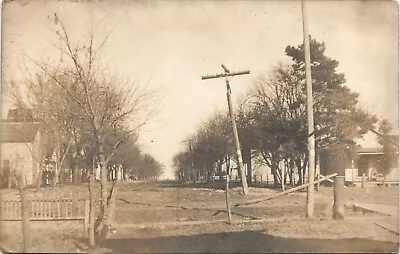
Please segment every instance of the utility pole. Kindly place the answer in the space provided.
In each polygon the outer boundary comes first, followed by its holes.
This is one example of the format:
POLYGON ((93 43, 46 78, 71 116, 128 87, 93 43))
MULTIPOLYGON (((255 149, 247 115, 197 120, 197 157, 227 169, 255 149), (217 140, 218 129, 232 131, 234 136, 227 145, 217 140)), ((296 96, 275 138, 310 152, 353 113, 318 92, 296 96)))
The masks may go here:
POLYGON ((189 141, 189 147, 191 158, 191 174, 190 172, 191 179, 195 184, 196 182, 196 176, 194 168, 194 161, 193 152, 192 143, 190 139, 189 141))
POLYGON ((194 168, 194 162, 192 146, 192 141, 193 140, 189 139, 182 142, 187 142, 188 144, 188 146, 191 158, 191 166, 190 170, 191 170, 189 174, 189 180, 195 181, 194 182, 195 184, 196 180, 196 176, 194 168))
POLYGON ((245 170, 243 163, 243 159, 238 135, 234 112, 232 105, 231 98, 231 90, 229 82, 229 78, 234 76, 241 75, 250 74, 249 70, 244 71, 232 72, 228 69, 222 63, 221 66, 224 70, 224 73, 217 74, 211 75, 206 75, 202 76, 202 80, 218 78, 224 77, 225 79, 227 91, 227 98, 229 113, 230 115, 233 132, 236 150, 238 164, 238 168, 241 174, 241 178, 243 191, 243 195, 247 195, 249 191, 248 188, 245 170))
MULTIPOLYGON (((307 15, 305 5, 305 0, 302 0, 302 10, 303 32, 304 42, 305 60, 305 64, 307 95, 307 105, 308 127, 308 159, 309 157, 308 166, 308 181, 310 182, 314 181, 315 175, 315 145, 314 128, 313 107, 312 86, 311 71, 310 48, 309 36, 307 19, 307 15)), ((307 192, 307 218, 313 218, 314 208, 314 185, 309 185, 307 192)))

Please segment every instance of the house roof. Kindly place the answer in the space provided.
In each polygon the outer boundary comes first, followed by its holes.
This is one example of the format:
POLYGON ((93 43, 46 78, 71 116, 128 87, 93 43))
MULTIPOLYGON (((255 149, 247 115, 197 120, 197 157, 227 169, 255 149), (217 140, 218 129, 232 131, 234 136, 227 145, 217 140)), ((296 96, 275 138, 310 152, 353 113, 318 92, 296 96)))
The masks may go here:
POLYGON ((8 113, 8 117, 7 118, 16 122, 28 122, 33 121, 33 110, 28 108, 24 109, 25 108, 20 108, 16 109, 10 109, 8 113))
POLYGON ((6 121, 2 121, 1 124, 1 135, 0 137, 1 143, 29 143, 33 142, 38 132, 40 126, 40 122, 22 122, 6 121))
MULTIPOLYGON (((358 155, 359 154, 383 154, 383 147, 378 141, 377 136, 378 136, 377 132, 370 131, 365 134, 364 134, 362 138, 359 139, 355 141, 360 146, 362 147, 357 150, 358 155)), ((398 140, 400 135, 396 134, 391 134, 387 135, 392 139, 390 140, 398 140)), ((393 145, 398 145, 397 141, 396 144, 393 145)))
POLYGON ((369 131, 360 138, 356 140, 356 143, 360 146, 364 148, 373 149, 379 149, 377 148, 382 146, 378 143, 378 142, 376 134, 371 131, 369 131))

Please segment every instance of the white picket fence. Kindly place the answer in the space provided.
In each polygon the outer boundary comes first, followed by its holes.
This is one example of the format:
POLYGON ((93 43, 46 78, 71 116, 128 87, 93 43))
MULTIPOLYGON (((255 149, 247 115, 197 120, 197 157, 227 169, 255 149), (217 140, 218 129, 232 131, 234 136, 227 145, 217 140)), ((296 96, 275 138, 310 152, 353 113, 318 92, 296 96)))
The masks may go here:
MULTIPOLYGON (((30 207, 28 207, 31 221, 60 221, 83 220, 85 229, 87 228, 89 220, 89 200, 81 198, 60 198, 56 199, 37 199, 29 200, 30 207)), ((22 213, 21 200, 0 200, 0 221, 22 221, 22 213)))

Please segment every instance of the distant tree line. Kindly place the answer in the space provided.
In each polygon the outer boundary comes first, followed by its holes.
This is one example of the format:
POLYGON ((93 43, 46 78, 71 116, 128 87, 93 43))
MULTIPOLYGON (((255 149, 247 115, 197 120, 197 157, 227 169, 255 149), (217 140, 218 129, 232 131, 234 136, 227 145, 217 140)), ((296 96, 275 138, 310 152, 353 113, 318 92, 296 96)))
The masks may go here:
MULTIPOLYGON (((133 82, 126 82, 114 75, 100 65, 100 57, 108 36, 99 41, 94 36, 94 31, 90 32, 86 41, 80 44, 74 44, 64 24, 55 15, 56 34, 61 44, 59 48, 61 54, 60 63, 53 65, 33 60, 38 71, 27 76, 23 85, 12 82, 5 88, 8 96, 13 97, 16 109, 32 109, 33 113, 31 117, 40 122, 41 154, 36 160, 40 163, 40 169, 44 168, 44 163, 56 160, 57 167, 54 183, 64 183, 69 181, 69 173, 64 174, 64 169, 71 169, 73 183, 78 183, 82 179, 80 169, 92 169, 100 165, 106 175, 111 165, 120 164, 127 170, 125 172, 141 179, 160 176, 162 166, 151 155, 142 153, 137 142, 140 128, 147 123, 157 112, 156 93, 133 82)), ((37 180, 38 188, 42 181, 43 170, 39 170, 37 180)))

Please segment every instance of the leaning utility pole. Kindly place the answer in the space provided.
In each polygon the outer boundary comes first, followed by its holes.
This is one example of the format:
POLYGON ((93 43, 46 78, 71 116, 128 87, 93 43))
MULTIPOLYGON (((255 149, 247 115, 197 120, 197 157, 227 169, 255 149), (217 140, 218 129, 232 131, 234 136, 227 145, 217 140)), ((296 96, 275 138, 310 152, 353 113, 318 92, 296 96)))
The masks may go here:
MULTIPOLYGON (((302 0, 302 10, 303 30, 304 44, 305 60, 305 64, 307 95, 307 105, 308 127, 308 159, 309 157, 308 166, 308 182, 314 181, 315 169, 315 144, 314 129, 313 106, 312 84, 311 73, 310 46, 307 19, 307 15, 305 6, 305 2, 306 1, 302 0)), ((309 185, 307 192, 307 218, 312 218, 314 211, 314 185, 309 185)))
POLYGON ((228 107, 232 125, 237 156, 238 168, 241 174, 241 178, 243 191, 244 196, 248 194, 248 188, 245 170, 243 163, 243 161, 240 144, 238 134, 235 118, 234 111, 232 107, 231 96, 231 89, 229 83, 229 77, 240 75, 250 74, 250 70, 235 72, 230 72, 222 63, 221 66, 224 69, 225 73, 223 73, 212 75, 206 75, 202 76, 202 80, 217 78, 225 77, 226 86, 227 90, 227 95, 228 107))

